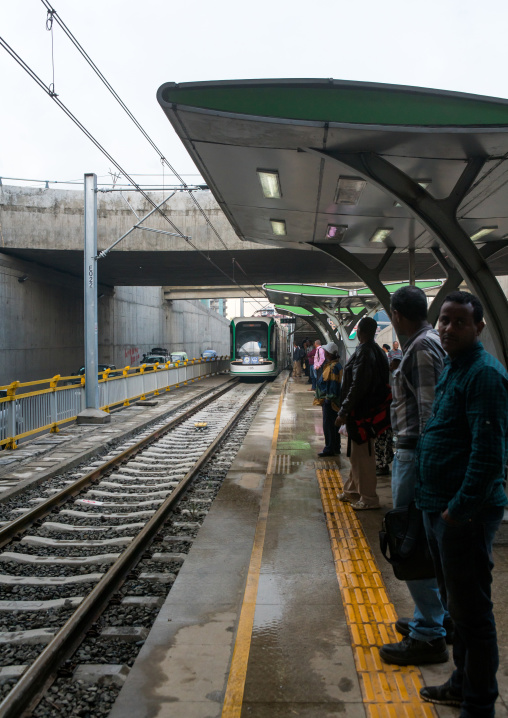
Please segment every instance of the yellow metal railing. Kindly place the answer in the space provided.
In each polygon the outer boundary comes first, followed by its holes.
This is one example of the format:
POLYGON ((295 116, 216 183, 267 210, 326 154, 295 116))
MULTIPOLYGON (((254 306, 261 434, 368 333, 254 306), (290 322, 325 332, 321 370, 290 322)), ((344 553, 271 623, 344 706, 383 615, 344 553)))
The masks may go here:
MULTIPOLYGON (((26 382, 15 381, 8 385, 0 386, 0 391, 6 396, 0 396, 0 448, 15 449, 19 440, 28 436, 47 431, 58 432, 60 425, 74 421, 84 406, 85 375, 64 376, 57 375, 49 379, 26 382)), ((157 396, 174 388, 191 383, 225 370, 228 366, 228 356, 213 358, 195 358, 174 363, 148 364, 133 368, 128 366, 118 370, 109 369, 99 373, 100 397, 106 400, 100 408, 109 413, 112 409, 130 406, 131 401, 144 400, 149 396, 157 396), (171 383, 172 372, 177 372, 176 382, 171 383), (199 367, 197 375, 193 367, 199 367), (182 369, 186 370, 182 378, 182 369)))

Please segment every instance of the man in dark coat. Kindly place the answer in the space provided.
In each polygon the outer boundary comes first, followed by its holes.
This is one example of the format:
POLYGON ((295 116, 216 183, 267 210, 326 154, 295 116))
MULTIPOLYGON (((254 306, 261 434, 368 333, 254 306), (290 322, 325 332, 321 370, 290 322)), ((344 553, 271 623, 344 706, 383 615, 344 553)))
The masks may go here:
POLYGON ((376 396, 388 385, 388 365, 384 351, 374 341, 377 323, 372 317, 363 317, 359 323, 357 333, 359 344, 354 353, 345 366, 341 394, 341 404, 336 423, 339 426, 346 423, 351 450, 351 469, 349 477, 344 481, 344 491, 337 497, 342 501, 350 502, 354 510, 379 509, 379 501, 376 491, 376 461, 373 438, 361 443, 355 439, 356 433, 356 420, 372 418, 375 412, 376 396))

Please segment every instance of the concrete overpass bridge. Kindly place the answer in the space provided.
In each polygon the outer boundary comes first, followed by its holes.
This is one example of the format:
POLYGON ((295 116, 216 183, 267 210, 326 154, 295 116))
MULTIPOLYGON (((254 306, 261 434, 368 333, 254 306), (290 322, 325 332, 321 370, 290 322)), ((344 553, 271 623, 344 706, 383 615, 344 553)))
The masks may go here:
MULTIPOLYGON (((187 194, 179 191, 163 208, 167 215, 192 241, 199 251, 192 248, 183 238, 158 234, 171 228, 161 216, 154 214, 144 223, 145 229, 137 229, 119 244, 103 259, 99 260, 99 279, 104 288, 118 286, 164 286, 172 299, 212 297, 265 296, 259 289, 264 282, 323 282, 341 284, 360 281, 355 272, 317 247, 306 243, 267 241, 262 237, 249 240, 237 235, 210 190, 196 192, 199 202, 213 223, 227 247, 228 252, 207 225, 187 194), (243 293, 236 284, 248 291, 243 293)), ((73 277, 82 277, 83 267, 84 207, 83 192, 74 190, 37 189, 2 185, 0 192, 1 232, 0 252, 41 267, 48 267, 73 277)), ((103 250, 126 232, 153 208, 137 192, 125 191, 121 197, 119 193, 98 194, 98 250, 103 250)), ((381 272, 381 281, 394 281, 409 277, 408 253, 405 247, 395 249, 394 255, 381 272)), ((435 278, 436 260, 431 253, 417 251, 415 258, 414 270, 420 278, 435 278)), ((374 270, 382 255, 377 247, 367 254, 361 249, 352 256, 374 270)), ((496 274, 504 269, 494 256, 491 264, 496 274)), ((149 193, 155 202, 161 202, 161 193, 149 193)))

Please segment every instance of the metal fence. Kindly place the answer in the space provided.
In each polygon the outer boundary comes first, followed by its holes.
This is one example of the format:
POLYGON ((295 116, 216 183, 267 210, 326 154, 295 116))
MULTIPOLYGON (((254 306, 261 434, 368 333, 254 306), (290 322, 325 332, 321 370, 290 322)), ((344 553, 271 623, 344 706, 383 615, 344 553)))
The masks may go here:
MULTIPOLYGON (((15 449, 19 439, 45 431, 58 432, 61 424, 74 420, 85 407, 85 376, 62 377, 58 375, 50 379, 31 382, 15 382, 0 388, 0 447, 15 449)), ((153 396, 221 372, 229 370, 229 357, 218 357, 214 359, 196 359, 170 364, 145 365, 135 368, 126 367, 122 370, 107 370, 99 375, 99 398, 100 408, 107 412, 114 408, 128 406, 133 401, 153 396)))

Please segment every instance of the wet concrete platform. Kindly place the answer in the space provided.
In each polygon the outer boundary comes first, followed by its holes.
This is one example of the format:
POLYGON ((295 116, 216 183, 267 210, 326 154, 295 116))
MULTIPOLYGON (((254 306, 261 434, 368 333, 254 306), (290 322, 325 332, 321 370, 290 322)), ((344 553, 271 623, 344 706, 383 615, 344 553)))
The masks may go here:
POLYGON ((21 444, 18 449, 0 451, 0 502, 24 490, 28 485, 41 483, 53 476, 66 472, 95 457, 105 453, 115 445, 127 440, 136 433, 148 427, 169 412, 183 404, 199 397, 203 393, 222 385, 231 379, 228 374, 220 374, 174 388, 151 399, 155 406, 132 405, 111 413, 111 423, 104 425, 78 425, 74 423, 65 426, 57 433, 49 433, 35 437, 21 444))
MULTIPOLYGON (((337 541, 329 531, 333 518, 348 525, 363 549, 365 596, 373 596, 373 605, 360 606, 364 611, 377 610, 389 638, 397 636, 385 617, 411 615, 413 606, 404 583, 397 581, 377 548, 382 511, 391 507, 389 476, 378 482, 382 510, 355 513, 347 506, 333 507, 335 489, 324 484, 350 468, 345 456, 321 462, 316 456, 322 448, 321 409, 312 406, 312 395, 303 381, 290 379, 281 403, 279 397, 285 376, 274 381, 200 532, 110 714, 110 718, 247 718, 334 717, 359 718, 458 716, 458 710, 419 702, 418 685, 443 683, 451 671, 451 663, 417 669, 389 668, 376 659, 377 648, 361 651, 355 633, 353 603, 339 573, 348 563, 336 557, 337 541), (376 596, 387 596, 376 610, 376 596)), ((508 718, 508 653, 507 620, 508 547, 496 547, 494 593, 500 640, 499 698, 495 713, 499 718, 508 718)))

